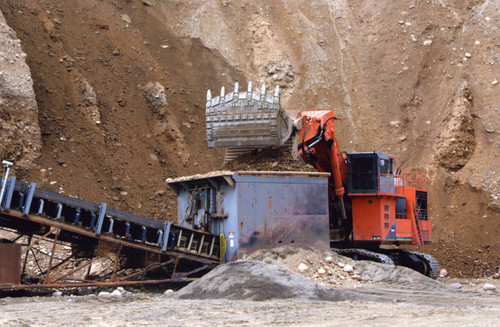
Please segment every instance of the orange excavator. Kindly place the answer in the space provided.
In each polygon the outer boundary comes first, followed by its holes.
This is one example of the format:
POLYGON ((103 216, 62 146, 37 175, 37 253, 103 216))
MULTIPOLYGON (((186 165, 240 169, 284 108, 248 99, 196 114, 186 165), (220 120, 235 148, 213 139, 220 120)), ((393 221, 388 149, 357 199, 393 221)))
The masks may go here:
POLYGON ((431 255, 400 248, 399 245, 421 245, 431 241, 431 225, 428 215, 426 176, 425 172, 395 170, 394 165, 394 156, 375 151, 371 152, 344 152, 340 150, 336 139, 334 122, 339 119, 335 115, 333 110, 322 110, 300 111, 294 119, 280 106, 278 86, 272 96, 267 96, 264 85, 259 93, 253 91, 250 82, 248 90, 240 93, 238 83, 232 92, 226 94, 223 87, 220 96, 212 98, 210 91, 207 92, 206 121, 208 147, 226 147, 226 162, 248 150, 268 146, 293 146, 292 153, 300 160, 315 167, 318 171, 330 173, 329 186, 330 244, 333 251, 357 259, 369 260, 409 267, 432 278, 437 278, 439 271, 438 263, 431 255))

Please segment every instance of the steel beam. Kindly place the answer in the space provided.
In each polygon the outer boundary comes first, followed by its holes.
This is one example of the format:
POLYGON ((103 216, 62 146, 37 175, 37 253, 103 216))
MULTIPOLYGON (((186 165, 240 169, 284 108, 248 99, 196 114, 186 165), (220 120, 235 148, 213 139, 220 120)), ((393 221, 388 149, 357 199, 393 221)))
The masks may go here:
POLYGON ((98 235, 102 234, 101 233, 104 221, 104 216, 105 218, 107 205, 106 203, 102 203, 99 207, 99 211, 96 228, 95 234, 98 235))
POLYGON ((28 188, 24 207, 23 211, 23 215, 28 215, 30 210, 31 204, 36 188, 36 183, 31 183, 28 188))

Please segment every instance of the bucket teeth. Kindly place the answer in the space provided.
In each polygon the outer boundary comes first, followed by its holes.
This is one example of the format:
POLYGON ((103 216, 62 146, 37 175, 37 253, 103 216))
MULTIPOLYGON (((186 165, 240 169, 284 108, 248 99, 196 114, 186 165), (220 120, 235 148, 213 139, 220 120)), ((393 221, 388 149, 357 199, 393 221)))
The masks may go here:
POLYGON ((280 89, 279 85, 277 85, 275 89, 274 96, 275 97, 279 97, 280 89))
POLYGON ((246 147, 281 146, 289 139, 292 129, 291 121, 286 111, 281 108, 279 98, 279 87, 275 87, 274 94, 266 94, 266 85, 262 84, 260 90, 254 92, 252 82, 248 82, 247 91, 240 92, 239 83, 235 82, 234 91, 226 96, 224 87, 221 88, 220 95, 212 98, 211 92, 207 90, 207 104, 206 117, 207 139, 209 147, 246 147))

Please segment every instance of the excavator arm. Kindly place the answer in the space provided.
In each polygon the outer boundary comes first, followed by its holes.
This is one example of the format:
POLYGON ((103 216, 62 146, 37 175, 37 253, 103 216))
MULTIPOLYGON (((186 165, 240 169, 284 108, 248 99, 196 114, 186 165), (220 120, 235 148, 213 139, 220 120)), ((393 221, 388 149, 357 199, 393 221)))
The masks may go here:
POLYGON ((336 199, 340 205, 342 218, 346 219, 344 199, 347 174, 347 168, 345 164, 346 158, 340 150, 335 135, 334 120, 340 119, 334 116, 334 110, 316 110, 312 111, 305 111, 299 112, 295 125, 303 127, 295 132, 297 133, 295 142, 297 147, 297 157, 314 166, 318 171, 331 173, 333 190, 331 190, 331 199, 336 199))
POLYGON ((276 88, 272 96, 266 96, 266 88, 263 84, 260 92, 254 92, 250 81, 247 91, 240 92, 238 83, 235 84, 233 91, 226 94, 224 86, 218 97, 212 97, 211 91, 207 91, 206 106, 206 127, 208 147, 226 147, 226 163, 235 156, 255 148, 270 146, 283 146, 292 138, 294 142, 294 152, 297 157, 314 166, 318 171, 331 173, 332 184, 331 199, 339 202, 341 209, 342 218, 346 219, 344 200, 347 171, 346 165, 343 164, 346 159, 339 149, 335 135, 334 120, 338 119, 332 110, 316 110, 299 112, 296 118, 292 119, 287 112, 281 106, 279 98, 279 87, 276 88))

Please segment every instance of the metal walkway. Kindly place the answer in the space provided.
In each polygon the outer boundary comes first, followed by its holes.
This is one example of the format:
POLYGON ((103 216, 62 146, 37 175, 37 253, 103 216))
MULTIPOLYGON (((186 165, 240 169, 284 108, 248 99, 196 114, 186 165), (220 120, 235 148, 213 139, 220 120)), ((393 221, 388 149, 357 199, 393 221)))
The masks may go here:
POLYGON ((35 182, 28 185, 16 182, 16 177, 7 178, 0 202, 0 227, 14 236, 0 240, 0 289, 46 288, 65 287, 102 286, 189 281, 204 274, 220 262, 219 250, 219 237, 200 231, 140 216, 108 207, 106 203, 98 204, 61 194, 37 188, 35 182), (91 267, 93 263, 105 259, 112 264, 106 273, 93 275, 91 267), (37 249, 40 243, 50 242, 50 251, 37 249), (34 262, 37 269, 27 269, 27 262, 34 262))

